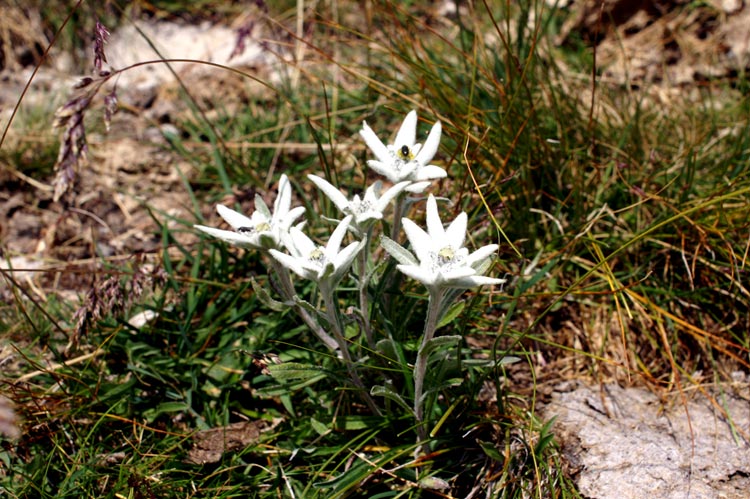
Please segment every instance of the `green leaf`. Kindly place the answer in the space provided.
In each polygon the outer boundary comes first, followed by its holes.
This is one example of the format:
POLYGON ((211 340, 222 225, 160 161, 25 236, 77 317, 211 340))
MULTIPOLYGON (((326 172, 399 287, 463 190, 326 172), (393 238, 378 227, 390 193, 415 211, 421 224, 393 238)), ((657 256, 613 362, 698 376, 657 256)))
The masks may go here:
POLYGON ((279 399, 281 400, 282 404, 289 414, 296 418, 296 412, 295 412, 293 403, 288 393, 284 393, 279 395, 279 399))
POLYGON ((511 356, 505 356, 501 358, 496 360, 488 359, 474 359, 476 358, 462 360, 462 363, 467 366, 480 367, 495 367, 503 365, 507 365, 515 363, 521 360, 519 357, 511 356))
POLYGON ((191 410, 190 406, 184 402, 180 401, 167 401, 169 402, 164 402, 151 409, 144 411, 143 416, 147 421, 152 422, 160 415, 165 414, 188 412, 191 410))
POLYGON ((537 443, 534 448, 534 452, 537 457, 542 455, 542 454, 546 449, 554 440, 554 434, 552 431, 552 427, 557 417, 553 417, 545 423, 539 432, 539 439, 537 443))
POLYGON ((420 352, 420 355, 424 357, 429 357, 434 352, 439 349, 453 348, 462 340, 462 336, 458 335, 449 335, 445 336, 439 336, 431 339, 425 343, 420 352))
POLYGON ((332 493, 338 494, 342 494, 351 488, 355 487, 371 474, 374 467, 363 461, 357 461, 354 465, 337 477, 331 480, 324 482, 319 482, 314 484, 314 488, 325 489, 333 489, 332 493))
POLYGON ((254 278, 250 277, 250 281, 255 294, 261 302, 273 311, 280 312, 288 308, 288 306, 282 302, 279 301, 272 298, 268 292, 265 287, 261 286, 254 278))
POLYGON ((313 418, 310 419, 310 420, 312 428, 321 436, 326 434, 330 432, 330 430, 326 424, 320 422, 313 418))
POLYGON ((386 236, 381 236, 381 246, 395 259, 401 264, 406 265, 419 265, 418 261, 413 254, 391 239, 386 236))
POLYGON ((374 396, 381 396, 395 402, 400 406, 406 410, 411 414, 413 414, 412 409, 404 400, 401 396, 390 387, 381 385, 373 386, 370 393, 374 396))
POLYGON ((455 303, 444 313, 437 326, 438 329, 449 324, 461 314, 465 307, 465 301, 461 301, 455 303))
POLYGON ((399 355, 398 354, 397 347, 393 339, 389 338, 379 340, 376 344, 376 350, 385 358, 394 362, 398 362, 399 355))
POLYGON ((243 372, 244 372, 242 364, 236 353, 230 351, 220 357, 217 362, 211 364, 205 368, 206 375, 213 380, 219 383, 224 383, 233 376, 237 376, 243 372))
POLYGON ((315 377, 324 376, 328 374, 326 370, 320 367, 306 364, 291 362, 286 363, 270 365, 269 364, 268 369, 271 375, 278 380, 283 381, 295 380, 299 379, 308 380, 315 377))
POLYGON ((371 429, 382 424, 383 419, 379 417, 358 415, 346 415, 336 418, 335 423, 335 429, 338 431, 358 431, 367 429, 371 429))
POLYGON ((464 380, 463 378, 449 378, 440 383, 433 386, 429 389, 425 391, 420 399, 423 403, 431 394, 453 387, 463 385, 464 380))
POLYGON ((295 295, 294 298, 294 304, 298 305, 310 313, 315 317, 316 317, 320 314, 319 310, 310 303, 302 299, 295 295))
POLYGON ((495 444, 490 442, 486 442, 478 441, 483 450, 486 455, 491 459, 495 461, 500 463, 504 462, 504 458, 497 448, 495 444))
POLYGON ((393 449, 384 453, 369 462, 361 460, 357 460, 350 468, 334 479, 324 482, 318 482, 313 484, 314 487, 320 489, 334 489, 325 496, 331 498, 350 497, 346 494, 359 485, 366 479, 371 476, 376 470, 380 469, 399 455, 404 451, 400 449, 393 449))
POLYGON ((548 275, 550 270, 558 264, 558 258, 553 258, 541 269, 533 275, 527 280, 521 278, 518 282, 518 288, 520 288, 520 292, 523 293, 530 289, 539 281, 543 278, 546 278, 548 275))
POLYGON ((318 375, 306 380, 299 380, 291 382, 287 384, 265 387, 258 389, 256 393, 260 396, 265 397, 281 397, 309 386, 313 385, 328 375, 326 374, 320 374, 318 375))

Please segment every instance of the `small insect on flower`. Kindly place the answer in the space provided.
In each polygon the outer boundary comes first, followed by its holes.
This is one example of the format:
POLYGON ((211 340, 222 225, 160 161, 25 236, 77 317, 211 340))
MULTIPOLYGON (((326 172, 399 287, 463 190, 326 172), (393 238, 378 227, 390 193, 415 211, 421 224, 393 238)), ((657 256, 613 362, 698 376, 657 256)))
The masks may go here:
POLYGON ((398 152, 398 154, 399 158, 405 161, 409 161, 413 159, 413 155, 407 145, 403 145, 398 152))
POLYGON ((271 230, 271 225, 265 222, 261 222, 254 226, 243 226, 236 229, 237 232, 243 234, 250 234, 267 232, 271 230))

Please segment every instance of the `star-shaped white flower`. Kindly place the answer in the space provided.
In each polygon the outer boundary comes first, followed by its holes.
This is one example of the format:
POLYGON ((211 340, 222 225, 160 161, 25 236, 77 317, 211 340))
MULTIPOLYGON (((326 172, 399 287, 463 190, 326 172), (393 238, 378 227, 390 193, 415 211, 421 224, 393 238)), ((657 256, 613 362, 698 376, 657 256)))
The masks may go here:
POLYGON ((378 181, 368 187, 362 197, 356 195, 350 200, 337 188, 322 178, 315 175, 308 175, 309 179, 330 199, 343 214, 353 216, 351 227, 355 232, 361 235, 377 220, 382 219, 383 213, 391 201, 407 187, 412 182, 404 181, 392 186, 381 197, 382 182, 378 181))
POLYGON ((470 288, 482 285, 502 284, 506 280, 479 275, 478 270, 497 249, 498 244, 490 244, 470 253, 463 245, 466 237, 467 215, 463 212, 445 229, 439 217, 435 196, 430 195, 427 202, 426 222, 428 227, 426 232, 416 224, 407 218, 402 219, 403 226, 416 257, 389 239, 384 246, 387 251, 399 261, 398 269, 406 275, 422 283, 431 291, 449 288, 470 288))
POLYGON ((351 265, 357 253, 362 249, 364 242, 354 242, 341 249, 342 243, 353 217, 349 215, 339 222, 337 227, 330 237, 326 246, 317 245, 297 227, 292 227, 286 236, 285 246, 291 254, 286 254, 274 249, 270 250, 271 255, 284 266, 303 278, 314 281, 322 286, 327 286, 331 289, 337 284, 351 265))
POLYGON ((255 211, 250 218, 223 205, 218 205, 217 210, 220 215, 234 230, 230 231, 195 224, 195 228, 236 246, 259 249, 283 248, 284 244, 283 238, 297 218, 305 212, 305 207, 297 207, 290 210, 292 193, 291 185, 287 176, 282 174, 279 184, 278 194, 274 203, 274 210, 272 214, 260 195, 255 195, 255 211))
POLYGON ((378 173, 386 177, 394 184, 404 181, 413 182, 404 190, 416 193, 422 192, 429 184, 431 180, 446 177, 447 173, 444 169, 437 166, 428 164, 432 160, 438 149, 441 135, 441 122, 435 122, 424 144, 416 143, 417 113, 413 109, 405 118, 396 136, 394 143, 386 146, 364 121, 360 134, 377 159, 367 161, 368 165, 378 173))

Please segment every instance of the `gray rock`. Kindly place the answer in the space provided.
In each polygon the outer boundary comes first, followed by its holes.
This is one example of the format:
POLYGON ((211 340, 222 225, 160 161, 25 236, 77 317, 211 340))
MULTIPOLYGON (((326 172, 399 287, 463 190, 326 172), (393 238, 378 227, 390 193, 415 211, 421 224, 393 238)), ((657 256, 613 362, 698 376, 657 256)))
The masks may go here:
POLYGON ((642 388, 624 388, 614 385, 599 387, 578 386, 571 391, 556 392, 544 412, 544 418, 557 417, 554 429, 573 472, 580 491, 585 497, 596 499, 712 499, 750 499, 750 400, 748 384, 744 379, 709 392, 697 390, 692 386, 684 391, 686 400, 676 393, 664 401, 642 388))

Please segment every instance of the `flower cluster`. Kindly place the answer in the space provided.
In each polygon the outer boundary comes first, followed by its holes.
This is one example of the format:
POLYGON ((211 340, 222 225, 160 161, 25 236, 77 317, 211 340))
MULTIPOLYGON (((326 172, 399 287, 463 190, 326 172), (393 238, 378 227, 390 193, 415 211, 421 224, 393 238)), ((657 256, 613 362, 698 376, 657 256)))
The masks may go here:
MULTIPOLYGON (((300 277, 318 282, 326 280, 335 285, 351 265, 357 253, 365 245, 352 243, 339 251, 347 230, 351 230, 358 238, 364 238, 374 223, 380 220, 391 202, 406 192, 422 193, 432 180, 447 177, 444 168, 429 164, 437 152, 441 136, 441 123, 436 121, 423 145, 416 142, 417 112, 412 111, 407 114, 392 144, 385 145, 364 121, 360 134, 377 159, 366 162, 373 169, 394 184, 383 193, 383 182, 377 181, 362 194, 349 199, 337 188, 321 177, 314 175, 307 176, 333 203, 344 216, 326 246, 318 246, 297 227, 291 226, 304 213, 304 207, 291 208, 291 185, 286 175, 281 176, 273 214, 260 196, 255 196, 256 211, 248 217, 223 205, 217 205, 218 214, 232 227, 232 231, 197 225, 198 229, 234 245, 268 251, 280 263, 300 277)), ((417 258, 406 251, 397 251, 391 243, 385 247, 399 262, 399 270, 430 288, 441 287, 468 288, 486 284, 500 284, 502 280, 477 275, 480 264, 497 249, 497 245, 486 246, 470 254, 463 246, 466 234, 467 216, 463 212, 445 229, 440 221, 435 198, 430 194, 427 204, 427 233, 407 217, 400 220, 417 258)))
POLYGON ((440 219, 436 198, 430 193, 426 205, 426 231, 403 214, 408 193, 422 193, 433 180, 448 176, 443 168, 430 164, 438 150, 441 134, 441 122, 435 123, 423 144, 417 143, 417 113, 413 110, 407 114, 392 143, 385 145, 364 121, 360 134, 376 159, 367 161, 369 167, 387 179, 391 185, 385 190, 381 181, 375 182, 362 193, 350 198, 322 177, 308 174, 308 179, 330 199, 343 216, 325 244, 318 244, 302 231, 305 222, 294 225, 306 209, 302 207, 291 208, 292 188, 287 175, 282 175, 272 213, 260 196, 256 196, 254 213, 249 217, 222 205, 217 206, 218 213, 234 230, 225 230, 196 224, 197 229, 232 244, 265 252, 277 276, 278 290, 327 347, 336 352, 345 362, 352 381, 374 414, 380 413, 371 395, 380 395, 384 390, 367 391, 358 373, 358 363, 352 359, 338 303, 334 298, 335 288, 356 262, 356 276, 360 292, 359 313, 362 330, 372 351, 377 349, 369 319, 370 311, 367 287, 373 265, 367 260, 374 227, 382 220, 390 204, 394 203, 391 237, 381 236, 381 245, 398 263, 397 268, 403 274, 423 284, 428 289, 429 303, 425 326, 414 369, 414 416, 417 420, 420 448, 426 440, 424 417, 424 384, 428 356, 434 349, 433 338, 447 297, 457 295, 446 291, 453 289, 465 289, 485 285, 501 284, 505 280, 483 276, 498 245, 490 244, 471 252, 464 246, 467 230, 467 214, 462 212, 446 227, 440 219), (291 275, 315 282, 326 310, 318 310, 321 321, 312 316, 309 307, 296 294, 291 275), (408 249, 397 242, 401 225, 409 244, 408 249), (350 232, 354 240, 345 246, 344 242, 350 232))

